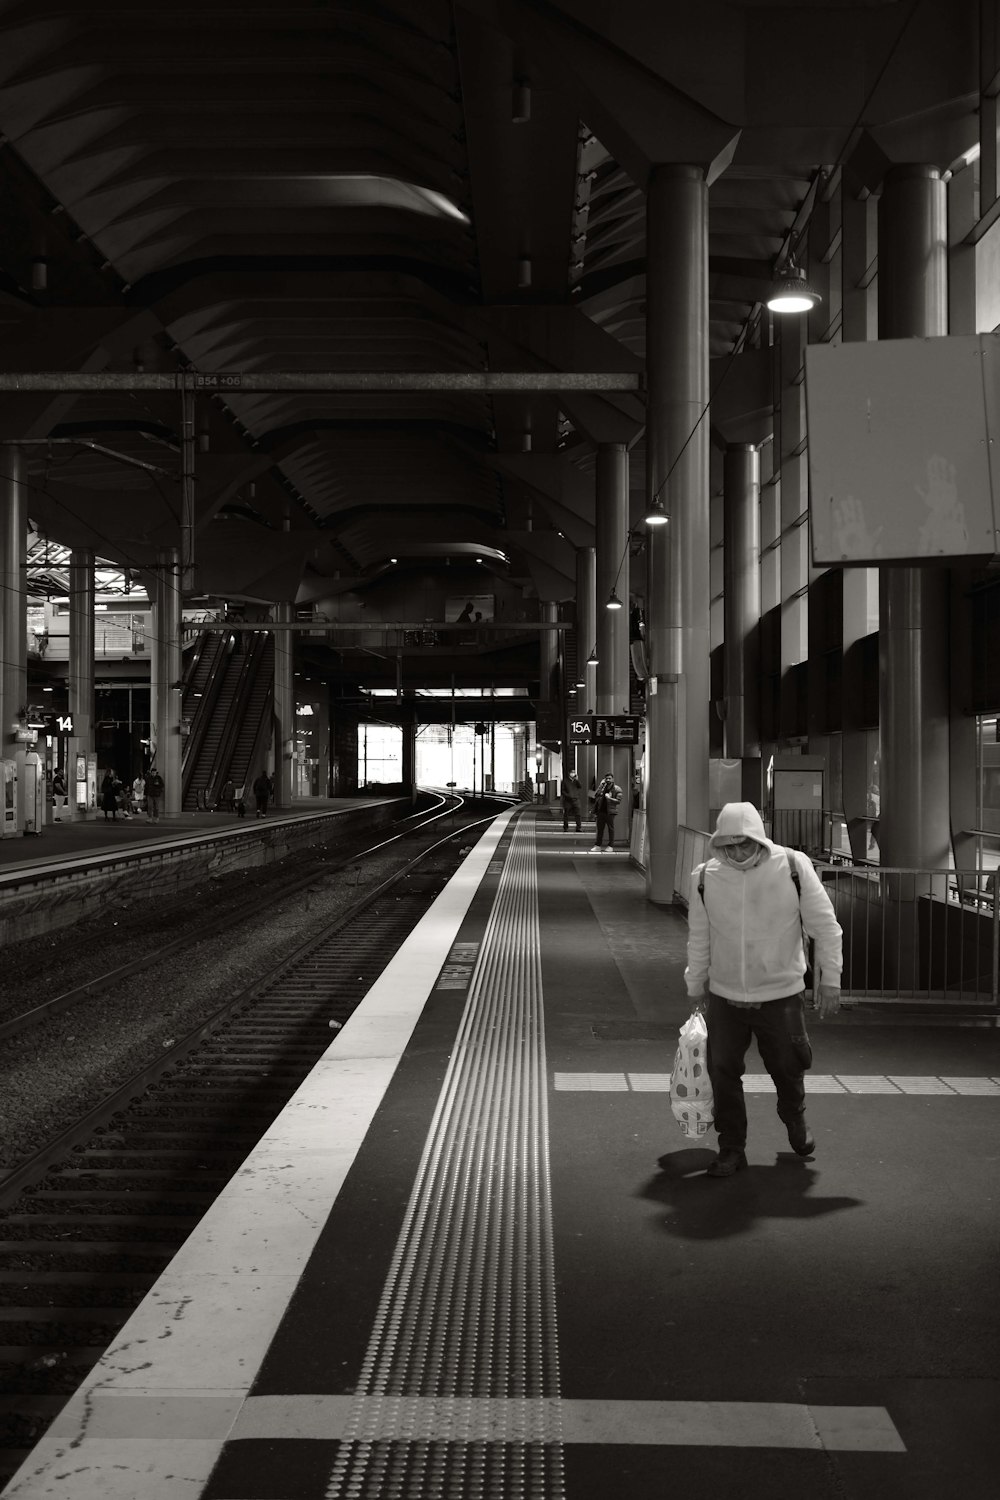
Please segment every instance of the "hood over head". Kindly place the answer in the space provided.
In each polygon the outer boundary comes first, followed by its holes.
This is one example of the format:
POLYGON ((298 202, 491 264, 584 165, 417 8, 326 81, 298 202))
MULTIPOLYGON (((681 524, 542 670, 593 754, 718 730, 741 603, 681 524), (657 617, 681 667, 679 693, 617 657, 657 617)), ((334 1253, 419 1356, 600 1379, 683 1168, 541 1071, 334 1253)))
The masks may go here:
POLYGON ((766 848, 770 848, 770 842, 767 838, 759 810, 750 802, 734 802, 725 804, 718 815, 716 828, 709 841, 710 847, 716 850, 735 839, 750 838, 766 848))

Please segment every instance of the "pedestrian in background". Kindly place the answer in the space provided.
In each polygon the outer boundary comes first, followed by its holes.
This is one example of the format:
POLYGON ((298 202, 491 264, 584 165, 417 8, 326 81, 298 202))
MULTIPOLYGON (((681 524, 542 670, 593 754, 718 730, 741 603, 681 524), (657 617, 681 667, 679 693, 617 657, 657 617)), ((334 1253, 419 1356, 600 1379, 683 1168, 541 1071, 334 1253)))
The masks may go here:
POLYGON ((266 815, 269 801, 273 793, 273 784, 271 779, 265 772, 261 772, 253 783, 253 789, 256 800, 256 816, 261 817, 266 815))
POLYGON ((107 769, 101 784, 101 795, 100 804, 104 812, 106 822, 110 812, 112 820, 117 820, 118 797, 117 782, 112 770, 107 769))
POLYGON ((574 817, 576 831, 581 831, 581 803, 582 789, 580 781, 575 771, 568 773, 563 780, 561 797, 562 803, 563 831, 568 831, 570 817, 574 817))
POLYGON ((708 992, 706 1061, 714 1095, 714 1122, 720 1150, 707 1175, 726 1178, 746 1166, 747 1117, 742 1080, 747 1052, 753 1038, 777 1092, 777 1114, 785 1125, 790 1145, 801 1157, 813 1154, 815 1142, 806 1120, 804 1075, 813 1061, 805 1020, 805 970, 804 933, 815 940, 815 990, 817 1014, 821 1020, 839 1010, 843 934, 829 897, 809 859, 768 840, 759 811, 750 803, 727 803, 720 812, 710 841, 711 857, 693 871, 689 895, 686 982, 689 997, 701 1001, 708 992))
POLYGON ((144 786, 148 821, 155 823, 159 820, 160 811, 165 788, 162 775, 152 766, 146 775, 144 786))
POLYGON ((622 801, 622 788, 615 783, 613 775, 609 774, 604 776, 597 788, 594 799, 594 810, 596 825, 595 843, 591 852, 601 851, 603 835, 607 831, 607 842, 604 852, 611 852, 614 842, 614 827, 615 817, 622 801))

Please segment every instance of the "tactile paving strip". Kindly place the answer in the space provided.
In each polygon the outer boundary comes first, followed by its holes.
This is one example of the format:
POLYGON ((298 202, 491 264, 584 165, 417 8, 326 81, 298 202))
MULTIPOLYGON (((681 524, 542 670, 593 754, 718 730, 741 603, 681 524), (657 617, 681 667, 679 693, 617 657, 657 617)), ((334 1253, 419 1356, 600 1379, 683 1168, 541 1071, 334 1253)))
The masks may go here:
POLYGON ((471 981, 468 999, 378 1311, 352 1410, 327 1490, 328 1500, 362 1500, 388 1494, 403 1500, 487 1497, 493 1500, 560 1500, 564 1490, 548 1142, 548 1127, 534 829, 525 819, 515 831, 471 981), (482 1398, 491 1398, 489 1430, 481 1423, 482 1398))

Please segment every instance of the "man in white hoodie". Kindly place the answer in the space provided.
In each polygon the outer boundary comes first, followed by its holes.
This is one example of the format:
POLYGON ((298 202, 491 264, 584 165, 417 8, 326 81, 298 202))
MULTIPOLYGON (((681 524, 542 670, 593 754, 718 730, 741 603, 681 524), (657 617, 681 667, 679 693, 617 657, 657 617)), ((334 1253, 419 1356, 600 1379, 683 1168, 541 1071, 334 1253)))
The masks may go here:
POLYGON ((685 976, 689 997, 703 999, 707 988, 707 1062, 714 1095, 714 1119, 720 1150, 707 1173, 726 1178, 746 1165, 747 1118, 742 1082, 746 1054, 753 1037, 777 1091, 777 1112, 786 1127, 791 1146, 802 1157, 812 1154, 816 1146, 804 1116, 804 1074, 813 1061, 805 1021, 803 929, 815 941, 816 1009, 821 1020, 839 1009, 842 966, 842 931, 829 898, 809 859, 768 840, 758 810, 750 803, 729 803, 721 809, 710 843, 714 855, 692 873, 689 903, 688 961, 685 976))

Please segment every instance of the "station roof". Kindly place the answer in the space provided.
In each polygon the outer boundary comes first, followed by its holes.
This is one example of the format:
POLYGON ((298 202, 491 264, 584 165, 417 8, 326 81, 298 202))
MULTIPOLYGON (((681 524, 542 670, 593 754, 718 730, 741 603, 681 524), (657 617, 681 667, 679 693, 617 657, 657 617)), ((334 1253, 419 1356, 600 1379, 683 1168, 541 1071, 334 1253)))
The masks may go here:
MULTIPOLYGON (((353 3, 65 4, 65 0, 0 0, 0 374, 63 371, 96 377, 89 390, 3 390, 2 440, 28 442, 29 512, 37 533, 65 546, 86 546, 142 576, 162 548, 179 545, 183 414, 173 376, 217 375, 192 402, 196 475, 192 539, 198 593, 213 598, 328 604, 345 596, 377 618, 391 590, 450 584, 464 594, 477 568, 484 591, 518 595, 536 620, 542 604, 574 597, 577 547, 594 544, 593 457, 600 441, 628 443, 636 554, 645 495, 645 189, 656 165, 694 162, 709 179, 710 356, 716 373, 753 345, 776 260, 797 242, 839 175, 857 200, 876 193, 887 164, 912 160, 947 167, 979 141, 978 102, 994 81, 973 0, 864 0, 784 6, 741 0, 681 7, 638 0, 357 0, 353 3), (596 374, 617 375, 622 390, 440 387, 431 377, 596 374), (315 388, 254 389, 282 371, 313 378, 315 388)), ((715 443, 762 440, 770 415, 759 381, 731 381, 707 414, 715 443)))

